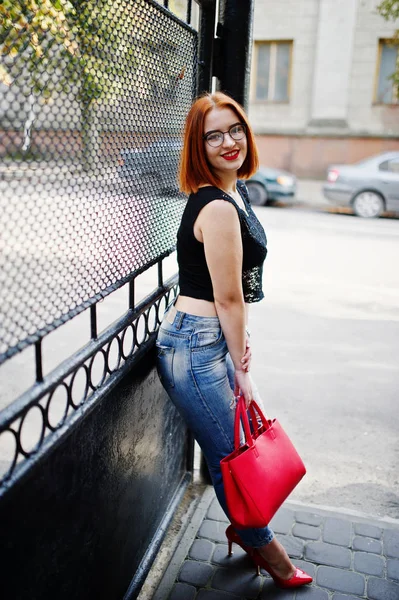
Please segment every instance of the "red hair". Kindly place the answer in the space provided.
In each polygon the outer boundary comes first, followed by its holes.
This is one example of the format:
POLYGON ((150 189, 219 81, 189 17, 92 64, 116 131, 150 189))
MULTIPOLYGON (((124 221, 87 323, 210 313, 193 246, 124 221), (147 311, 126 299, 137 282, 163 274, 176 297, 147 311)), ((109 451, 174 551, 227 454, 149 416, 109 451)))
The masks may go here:
POLYGON ((193 104, 186 118, 183 148, 180 163, 180 190, 188 194, 197 192, 200 185, 209 184, 217 187, 221 187, 221 181, 212 170, 206 156, 204 145, 207 142, 203 141, 205 116, 214 108, 222 109, 229 108, 236 114, 240 122, 246 125, 247 149, 247 155, 237 174, 239 178, 249 179, 257 170, 259 165, 258 153, 253 132, 243 108, 233 99, 224 93, 218 92, 212 94, 207 93, 197 99, 193 104))

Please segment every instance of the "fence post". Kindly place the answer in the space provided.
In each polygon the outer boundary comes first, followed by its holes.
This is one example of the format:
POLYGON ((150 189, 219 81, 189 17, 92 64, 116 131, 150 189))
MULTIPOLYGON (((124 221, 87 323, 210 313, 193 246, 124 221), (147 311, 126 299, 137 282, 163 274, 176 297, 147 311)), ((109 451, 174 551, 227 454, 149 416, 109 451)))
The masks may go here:
POLYGON ((220 0, 219 19, 221 26, 219 30, 221 37, 221 60, 218 66, 219 88, 231 96, 247 110, 248 106, 251 61, 253 36, 252 32, 253 26, 254 0, 220 0))
POLYGON ((200 7, 199 39, 197 93, 198 95, 211 90, 212 80, 212 62, 214 38, 215 21, 216 15, 216 0, 196 0, 200 7))

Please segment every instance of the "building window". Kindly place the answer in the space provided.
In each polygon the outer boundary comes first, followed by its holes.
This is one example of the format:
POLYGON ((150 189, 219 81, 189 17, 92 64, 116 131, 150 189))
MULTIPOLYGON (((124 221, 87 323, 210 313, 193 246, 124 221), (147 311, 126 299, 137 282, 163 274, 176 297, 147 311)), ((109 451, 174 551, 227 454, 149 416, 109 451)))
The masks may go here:
POLYGON ((399 46, 393 43, 389 40, 380 40, 379 51, 378 77, 376 95, 376 102, 380 104, 398 104, 398 89, 392 80, 391 77, 395 71, 398 59, 398 54, 399 46))
POLYGON ((255 42, 255 51, 254 55, 255 71, 255 83, 253 91, 253 96, 256 101, 280 102, 289 102, 289 96, 292 49, 292 41, 280 41, 278 42, 255 42))

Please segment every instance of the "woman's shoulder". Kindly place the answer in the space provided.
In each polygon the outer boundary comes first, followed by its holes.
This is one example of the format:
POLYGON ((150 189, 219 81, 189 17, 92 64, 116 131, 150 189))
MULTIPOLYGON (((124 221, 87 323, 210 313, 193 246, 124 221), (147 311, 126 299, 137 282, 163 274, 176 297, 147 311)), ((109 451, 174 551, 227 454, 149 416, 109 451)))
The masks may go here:
POLYGON ((215 186, 211 185, 203 185, 194 193, 190 194, 190 197, 199 198, 216 197, 221 194, 221 190, 215 186))
POLYGON ((214 202, 219 200, 222 201, 224 200, 224 195, 223 191, 218 188, 214 186, 201 186, 196 192, 189 195, 188 202, 192 210, 196 211, 200 211, 206 206, 210 204, 214 205, 214 202))
MULTIPOLYGON (((229 201, 226 203, 231 203, 234 199, 220 188, 210 185, 200 187, 196 193, 190 194, 189 199, 197 200, 207 202, 214 200, 222 200, 229 201)), ((245 182, 242 180, 237 180, 237 187, 243 195, 247 196, 248 194, 247 188, 245 182)))
POLYGON ((214 218, 220 218, 231 213, 235 210, 231 203, 226 201, 227 197, 219 188, 212 186, 204 186, 199 188, 197 192, 194 192, 189 195, 185 211, 185 216, 192 219, 197 217, 199 213, 208 215, 210 214, 214 216, 214 218))
POLYGON ((236 228, 239 222, 239 217, 236 209, 232 203, 228 202, 223 198, 217 197, 204 206, 199 215, 199 221, 201 227, 215 229, 215 228, 220 231, 227 229, 236 228))
POLYGON ((203 215, 213 215, 213 218, 221 218, 221 214, 226 214, 224 205, 228 205, 228 203, 223 200, 222 193, 218 188, 211 186, 203 186, 196 192, 190 193, 183 215, 183 221, 187 221, 194 222, 200 214, 203 215))
POLYGON ((222 197, 218 196, 220 197, 216 197, 211 201, 204 207, 204 213, 211 214, 216 218, 220 218, 227 217, 230 215, 235 215, 237 211, 236 210, 233 204, 222 197))

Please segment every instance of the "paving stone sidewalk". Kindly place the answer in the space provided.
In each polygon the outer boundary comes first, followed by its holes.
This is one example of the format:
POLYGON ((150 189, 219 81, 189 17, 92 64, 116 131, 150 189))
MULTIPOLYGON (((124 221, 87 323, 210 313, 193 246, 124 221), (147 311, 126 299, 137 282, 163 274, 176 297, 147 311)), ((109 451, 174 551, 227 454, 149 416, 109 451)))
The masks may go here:
POLYGON ((296 590, 278 590, 269 575, 263 569, 261 576, 257 576, 253 564, 243 550, 236 545, 232 546, 235 554, 228 558, 225 534, 227 520, 216 499, 212 488, 208 488, 204 495, 201 508, 196 510, 190 533, 185 534, 154 596, 154 600, 366 600, 399 600, 399 526, 397 522, 378 520, 371 521, 361 516, 300 506, 287 502, 275 516, 271 524, 273 529, 295 564, 310 574, 314 580, 312 584, 296 590))

